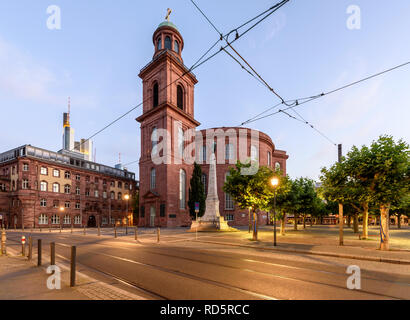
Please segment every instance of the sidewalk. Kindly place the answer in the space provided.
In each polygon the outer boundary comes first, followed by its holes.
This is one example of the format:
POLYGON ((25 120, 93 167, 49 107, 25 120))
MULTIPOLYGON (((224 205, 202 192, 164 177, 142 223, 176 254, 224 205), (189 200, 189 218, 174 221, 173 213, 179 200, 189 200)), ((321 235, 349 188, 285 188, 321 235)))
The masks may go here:
POLYGON ((37 256, 33 253, 33 258, 30 262, 26 257, 22 257, 18 249, 13 246, 7 246, 7 256, 0 256, 0 300, 145 300, 146 298, 122 289, 111 279, 106 279, 107 283, 88 276, 81 272, 79 266, 77 266, 76 281, 76 286, 73 288, 69 286, 69 268, 68 264, 60 259, 57 259, 56 264, 61 268, 61 289, 55 290, 51 290, 47 288, 47 278, 51 275, 46 273, 47 261, 49 261, 49 256, 43 252, 43 267, 36 267, 37 256))
POLYGON ((89 300, 90 298, 70 287, 62 281, 61 288, 60 290, 51 290, 47 288, 46 282, 49 275, 46 272, 44 268, 38 268, 32 263, 28 262, 26 258, 8 254, 8 256, 0 256, 0 299, 5 300, 89 300))

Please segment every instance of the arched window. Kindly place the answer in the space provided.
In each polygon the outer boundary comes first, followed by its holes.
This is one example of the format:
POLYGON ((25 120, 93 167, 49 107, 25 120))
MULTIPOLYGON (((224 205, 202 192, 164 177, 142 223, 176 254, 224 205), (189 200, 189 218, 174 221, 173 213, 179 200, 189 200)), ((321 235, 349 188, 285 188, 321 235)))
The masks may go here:
POLYGON ((267 153, 267 164, 270 168, 271 164, 271 153, 269 150, 267 153))
POLYGON ((162 48, 161 38, 160 36, 157 40, 157 50, 161 50, 162 48))
POLYGON ((41 214, 38 219, 39 222, 37 222, 41 225, 49 224, 48 223, 48 218, 46 214, 41 214))
POLYGON ((201 180, 204 187, 204 194, 207 194, 207 183, 206 185, 207 181, 207 177, 206 174, 202 174, 201 180))
POLYGON ((158 106, 159 102, 159 89, 158 84, 156 81, 153 87, 153 107, 154 107, 158 106))
POLYGON ((178 53, 179 53, 179 44, 177 40, 175 40, 174 43, 174 51, 178 53))
POLYGON ((181 109, 182 110, 184 109, 183 92, 182 86, 178 85, 177 88, 177 107, 181 109))
MULTIPOLYGON (((230 194, 229 193, 225 193, 225 209, 228 210, 232 210, 234 209, 234 205, 233 200, 230 194)), ((225 180, 226 182, 227 178, 230 174, 228 171, 225 175, 225 180)))
POLYGON ((47 200, 45 199, 41 199, 40 202, 40 206, 42 207, 46 207, 47 205, 47 200))
POLYGON ((150 189, 152 190, 156 188, 156 169, 154 168, 151 169, 150 180, 150 189))
POLYGON ((157 156, 157 152, 158 136, 157 129, 155 126, 152 131, 151 139, 152 143, 152 154, 153 156, 157 156))
POLYGON ((118 198, 116 199, 121 200, 122 200, 122 193, 120 192, 118 192, 118 198))
POLYGON ((53 192, 57 193, 60 192, 60 187, 59 189, 60 185, 57 183, 53 183, 53 192))
POLYGON ((258 151, 256 146, 254 145, 252 145, 251 148, 251 159, 252 161, 256 161, 258 158, 258 151))
POLYGON ((111 199, 114 200, 115 198, 115 192, 113 191, 111 191, 111 199))
POLYGON ((225 147, 225 159, 227 160, 229 160, 233 159, 234 153, 234 148, 233 144, 226 144, 225 147))
POLYGON ((71 186, 67 184, 67 185, 64 186, 64 190, 65 194, 70 194, 71 188, 71 186))
POLYGON ((45 181, 41 181, 40 184, 40 190, 43 191, 47 191, 47 182, 45 181))
POLYGON ((181 158, 182 159, 184 155, 184 132, 182 128, 180 126, 178 129, 178 151, 179 155, 181 158))
POLYGON ((165 49, 167 49, 171 50, 171 38, 168 36, 165 37, 164 45, 165 49))
POLYGON ((74 219, 74 224, 81 224, 81 216, 80 215, 76 215, 74 219))
POLYGON ((179 184, 179 195, 180 205, 180 209, 185 209, 186 197, 186 174, 184 170, 182 169, 180 169, 179 184))

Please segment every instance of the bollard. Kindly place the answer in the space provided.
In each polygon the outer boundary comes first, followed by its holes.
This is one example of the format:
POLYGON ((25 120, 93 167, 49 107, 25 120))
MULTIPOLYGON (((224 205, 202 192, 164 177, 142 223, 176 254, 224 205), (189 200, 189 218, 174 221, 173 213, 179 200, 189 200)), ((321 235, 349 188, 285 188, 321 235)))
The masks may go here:
POLYGON ((6 238, 7 240, 6 232, 4 228, 4 226, 1 233, 1 255, 5 255, 7 254, 6 249, 6 238))
POLYGON ((73 225, 71 223, 71 235, 73 232, 73 225))
POLYGON ((128 235, 128 225, 126 225, 126 235, 128 235))
POLYGON ((42 240, 40 239, 38 239, 38 261, 37 265, 40 266, 42 265, 42 240))
POLYGON ((40 225, 40 234, 42 231, 42 227, 40 225))
POLYGON ((32 238, 33 237, 29 236, 29 247, 28 260, 32 260, 32 238))
POLYGON ((76 276, 76 246, 72 246, 71 249, 71 259, 70 276, 70 287, 74 287, 75 286, 76 276))
POLYGON ((49 232, 51 232, 51 227, 49 225, 49 232))
POLYGON ((117 238, 117 233, 116 224, 114 227, 114 237, 117 238))
POLYGON ((62 225, 60 223, 60 234, 62 231, 62 225))
POLYGON ((25 247, 26 239, 24 235, 23 235, 21 239, 22 249, 22 256, 25 257, 25 247))
POLYGON ((86 235, 86 230, 85 225, 83 229, 83 234, 86 235))
POLYGON ((98 224, 98 236, 100 236, 100 226, 98 224))
POLYGON ((136 225, 135 230, 135 239, 137 242, 138 238, 137 234, 138 232, 138 228, 136 225))
POLYGON ((52 242, 50 244, 50 265, 55 265, 55 244, 56 243, 52 242))
POLYGON ((158 226, 157 231, 157 241, 159 244, 160 240, 160 229, 158 226))

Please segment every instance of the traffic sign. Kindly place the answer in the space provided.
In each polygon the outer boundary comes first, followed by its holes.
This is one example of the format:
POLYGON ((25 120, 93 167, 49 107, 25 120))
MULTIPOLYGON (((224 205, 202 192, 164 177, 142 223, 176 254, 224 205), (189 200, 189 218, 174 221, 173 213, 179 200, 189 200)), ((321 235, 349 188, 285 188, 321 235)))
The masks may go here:
POLYGON ((21 243, 24 244, 25 244, 26 240, 25 236, 22 236, 21 239, 21 243))

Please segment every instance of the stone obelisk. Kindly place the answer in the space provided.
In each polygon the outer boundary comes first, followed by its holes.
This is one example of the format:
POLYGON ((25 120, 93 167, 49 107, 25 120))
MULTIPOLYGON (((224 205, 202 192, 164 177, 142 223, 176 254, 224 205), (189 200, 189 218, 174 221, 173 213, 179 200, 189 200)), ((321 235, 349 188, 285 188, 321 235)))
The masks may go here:
POLYGON ((228 224, 220 214, 219 209, 219 202, 217 185, 216 172, 216 158, 213 152, 210 157, 210 163, 208 181, 208 192, 206 200, 206 207, 205 214, 197 221, 193 221, 191 227, 191 231, 228 231, 233 229, 228 226, 228 224))

